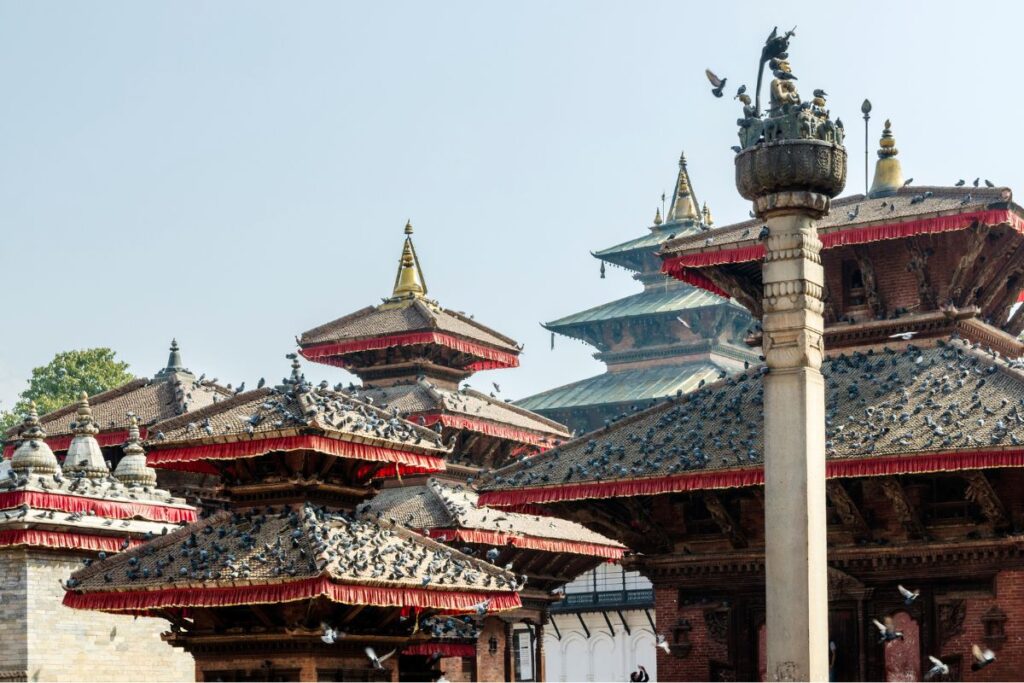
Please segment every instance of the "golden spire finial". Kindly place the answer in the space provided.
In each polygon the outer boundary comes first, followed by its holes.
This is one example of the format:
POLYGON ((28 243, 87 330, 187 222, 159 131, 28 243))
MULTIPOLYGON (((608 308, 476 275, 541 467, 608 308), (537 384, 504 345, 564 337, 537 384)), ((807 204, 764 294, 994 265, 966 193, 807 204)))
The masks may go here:
POLYGON ((891 129, 891 122, 887 118, 880 140, 874 178, 868 196, 873 198, 887 196, 894 194, 903 186, 903 176, 900 162, 896 157, 898 153, 894 136, 891 129))
POLYGON ((411 221, 407 221, 404 232, 406 236, 393 291, 392 299, 400 299, 419 298, 425 296, 427 292, 425 281, 422 273, 411 237, 413 230, 411 221))
POLYGON ((708 206, 707 202, 705 202, 702 209, 703 221, 704 225, 709 227, 713 225, 713 218, 710 210, 708 206))
POLYGON ((697 208, 698 204, 693 194, 687 169, 686 154, 682 153, 679 160, 679 169, 672 203, 666 218, 666 222, 695 221, 700 221, 700 214, 697 208))
POLYGON ((652 223, 656 226, 660 226, 663 222, 660 211, 660 206, 656 210, 656 214, 652 223))

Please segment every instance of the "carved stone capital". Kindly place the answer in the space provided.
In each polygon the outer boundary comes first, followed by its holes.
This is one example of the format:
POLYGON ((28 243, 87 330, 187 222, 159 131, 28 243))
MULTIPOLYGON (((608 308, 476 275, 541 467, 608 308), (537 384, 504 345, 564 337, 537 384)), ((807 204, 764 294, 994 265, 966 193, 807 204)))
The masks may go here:
POLYGON ((759 196, 754 201, 754 212, 760 218, 764 219, 776 216, 795 214, 812 216, 817 219, 828 214, 830 210, 830 199, 827 195, 808 191, 786 191, 759 196))

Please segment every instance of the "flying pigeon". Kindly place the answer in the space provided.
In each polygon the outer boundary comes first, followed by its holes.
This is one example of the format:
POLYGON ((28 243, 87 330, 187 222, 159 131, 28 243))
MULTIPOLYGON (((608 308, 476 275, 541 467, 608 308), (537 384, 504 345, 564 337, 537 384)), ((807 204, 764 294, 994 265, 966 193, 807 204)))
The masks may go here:
POLYGON ((929 655, 928 659, 932 662, 932 666, 924 675, 924 680, 930 680, 936 676, 940 675, 944 676, 949 674, 949 667, 936 657, 929 655))
POLYGON ((894 623, 891 617, 886 617, 884 624, 875 619, 872 620, 874 625, 880 630, 879 643, 886 643, 898 639, 903 641, 904 635, 902 632, 895 629, 894 623))
POLYGON ((723 95, 723 90, 727 82, 727 78, 718 78, 710 69, 706 69, 705 72, 708 79, 712 86, 712 94, 717 98, 721 98, 723 95))
POLYGON ((904 603, 909 606, 919 597, 920 592, 919 590, 911 591, 907 589, 902 585, 898 585, 898 589, 900 593, 904 600, 904 603))
POLYGON ((976 644, 972 644, 972 654, 975 660, 971 666, 972 671, 977 671, 985 667, 994 662, 996 658, 992 650, 988 649, 983 650, 976 644))
POLYGON ((394 649, 390 652, 382 657, 378 657, 373 647, 367 646, 364 650, 372 665, 375 670, 384 670, 383 662, 393 656, 398 650, 394 649))

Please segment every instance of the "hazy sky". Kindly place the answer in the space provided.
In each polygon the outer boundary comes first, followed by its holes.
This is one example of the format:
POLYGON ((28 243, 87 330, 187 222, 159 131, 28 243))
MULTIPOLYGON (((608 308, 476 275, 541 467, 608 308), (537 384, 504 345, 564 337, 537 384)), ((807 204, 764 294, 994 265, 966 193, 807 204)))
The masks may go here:
MULTIPOLYGON (((598 262, 587 253, 645 233, 662 191, 671 191, 679 151, 685 148, 697 196, 710 204, 719 224, 746 218, 748 207, 734 191, 732 161, 738 103, 711 97, 703 68, 752 87, 761 43, 773 24, 798 27, 790 58, 804 93, 821 86, 849 132, 850 191, 862 191, 863 140, 860 102, 873 99, 872 162, 882 120, 891 115, 905 174, 920 183, 948 184, 980 175, 1014 188, 1024 187, 1016 120, 1024 101, 1019 85, 1021 5, 1013 3, 717 2, 372 3, 136 2, 2 2, 0 11, 0 275, 6 307, 0 340, 0 408, 10 408, 31 370, 59 351, 90 346, 111 346, 141 375, 162 367, 170 337, 178 336, 187 366, 227 382, 284 376, 296 334, 389 295, 406 218, 412 218, 431 296, 526 344, 519 369, 479 374, 476 385, 499 380, 507 397, 519 397, 601 372, 588 346, 560 338, 553 352, 539 323, 639 290, 620 269, 599 280, 598 262)), ((341 370, 310 366, 309 377, 341 378, 341 370)))

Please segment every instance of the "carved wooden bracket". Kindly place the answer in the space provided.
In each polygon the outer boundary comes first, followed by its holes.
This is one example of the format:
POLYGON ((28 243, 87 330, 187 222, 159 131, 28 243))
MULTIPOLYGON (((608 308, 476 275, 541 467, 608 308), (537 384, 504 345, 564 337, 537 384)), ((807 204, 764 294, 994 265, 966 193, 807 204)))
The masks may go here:
POLYGON ((705 627, 710 639, 721 644, 727 644, 729 633, 729 610, 720 608, 706 610, 704 613, 705 627))
POLYGON ((708 491, 703 494, 704 504, 718 526, 734 548, 742 548, 747 546, 746 536, 738 524, 732 517, 716 493, 708 491))
POLYGON ((938 624, 938 635, 940 643, 944 644, 949 639, 963 632, 963 627, 966 611, 966 602, 961 599, 939 602, 937 606, 938 624))
POLYGON ((919 299, 922 310, 933 310, 938 307, 937 296, 934 288, 931 283, 927 270, 930 249, 925 249, 917 238, 905 242, 909 255, 908 270, 913 273, 917 281, 919 299))
POLYGON ((861 273, 866 301, 876 318, 884 318, 886 312, 884 303, 878 290, 877 281, 873 260, 864 247, 853 247, 853 253, 861 273))
POLYGON ((966 499, 978 505, 987 519, 994 527, 999 528, 1007 526, 1009 521, 1005 508, 1001 500, 982 471, 970 471, 963 474, 968 483, 965 494, 966 499))
POLYGON ((845 527, 857 537, 867 537, 871 534, 869 527, 855 503, 839 480, 827 480, 826 485, 826 491, 836 513, 845 527))
POLYGON ((924 527, 901 485, 894 477, 886 477, 879 480, 883 491, 891 503, 898 519, 910 535, 920 537, 925 535, 924 527))

